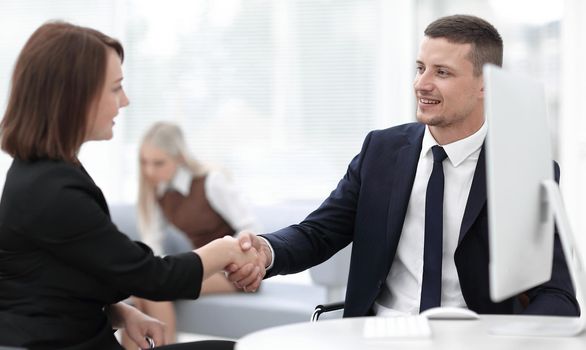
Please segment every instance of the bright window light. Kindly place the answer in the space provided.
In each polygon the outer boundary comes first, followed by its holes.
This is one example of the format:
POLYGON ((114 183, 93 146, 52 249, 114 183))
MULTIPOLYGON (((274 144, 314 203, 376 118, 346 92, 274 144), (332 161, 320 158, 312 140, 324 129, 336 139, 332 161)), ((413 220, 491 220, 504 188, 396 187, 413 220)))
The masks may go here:
POLYGON ((513 1, 509 0, 489 0, 490 5, 498 16, 509 21, 519 23, 523 23, 531 25, 542 25, 551 22, 560 20, 563 17, 564 1, 556 0, 517 0, 513 1))

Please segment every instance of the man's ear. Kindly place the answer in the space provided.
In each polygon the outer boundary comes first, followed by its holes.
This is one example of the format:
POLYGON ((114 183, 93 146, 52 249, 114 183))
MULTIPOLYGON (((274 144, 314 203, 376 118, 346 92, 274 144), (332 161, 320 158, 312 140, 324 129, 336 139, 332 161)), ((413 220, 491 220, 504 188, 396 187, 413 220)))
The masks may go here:
POLYGON ((484 94, 485 88, 483 77, 481 77, 481 87, 479 92, 480 96, 479 96, 480 98, 484 98, 484 94))

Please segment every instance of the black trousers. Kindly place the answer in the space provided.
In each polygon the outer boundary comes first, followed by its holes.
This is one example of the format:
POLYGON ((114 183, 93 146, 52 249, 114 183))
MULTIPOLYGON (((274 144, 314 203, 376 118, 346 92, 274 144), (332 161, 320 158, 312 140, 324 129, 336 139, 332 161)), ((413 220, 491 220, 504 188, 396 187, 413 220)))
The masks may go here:
POLYGON ((186 343, 182 343, 163 346, 154 348, 160 350, 233 350, 235 345, 235 341, 219 340, 206 340, 204 341, 199 341, 186 343))

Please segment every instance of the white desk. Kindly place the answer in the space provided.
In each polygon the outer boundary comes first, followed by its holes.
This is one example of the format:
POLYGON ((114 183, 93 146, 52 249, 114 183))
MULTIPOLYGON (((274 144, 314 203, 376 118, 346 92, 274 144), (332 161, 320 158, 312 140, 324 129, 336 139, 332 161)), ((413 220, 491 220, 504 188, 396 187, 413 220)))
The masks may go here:
MULTIPOLYGON (((379 340, 365 339, 362 335, 365 317, 319 321, 314 323, 301 323, 271 328, 252 333, 240 339, 236 345, 236 350, 290 350, 333 349, 338 350, 389 349, 431 349, 436 350, 447 349, 451 350, 462 349, 480 350, 484 349, 491 350, 582 350, 586 349, 586 332, 577 337, 549 337, 505 336, 493 335, 488 332, 491 326, 509 321, 522 321, 525 317, 534 321, 537 317, 532 316, 511 316, 483 315, 480 320, 469 321, 465 320, 438 320, 430 321, 432 336, 426 339, 402 340, 379 340)), ((562 322, 566 319, 559 317, 538 317, 550 323, 562 322)))

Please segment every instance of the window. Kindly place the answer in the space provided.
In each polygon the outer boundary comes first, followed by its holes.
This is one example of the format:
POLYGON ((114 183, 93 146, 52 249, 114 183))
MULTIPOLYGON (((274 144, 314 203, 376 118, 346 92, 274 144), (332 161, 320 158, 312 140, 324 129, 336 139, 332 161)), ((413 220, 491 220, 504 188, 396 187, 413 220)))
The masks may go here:
MULTIPOLYGON (((138 147, 142 133, 156 120, 172 120, 182 125, 195 157, 226 167, 249 197, 258 202, 298 199, 322 199, 335 187, 353 156, 359 152, 363 139, 368 131, 412 119, 413 38, 410 21, 412 9, 408 2, 397 6, 381 0, 209 0, 189 1, 171 0, 164 2, 136 0, 75 2, 60 0, 48 4, 41 1, 16 1, 8 8, 13 23, 0 22, 1 32, 16 32, 20 35, 1 48, 0 57, 11 68, 21 46, 32 31, 47 19, 60 18, 82 25, 92 26, 120 39, 125 47, 125 87, 132 103, 117 117, 113 141, 87 144, 82 148, 81 159, 111 202, 130 202, 135 201, 137 186, 138 147)), ((11 73, 2 71, 4 77, 11 73)))

